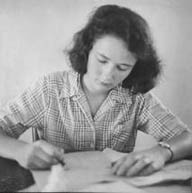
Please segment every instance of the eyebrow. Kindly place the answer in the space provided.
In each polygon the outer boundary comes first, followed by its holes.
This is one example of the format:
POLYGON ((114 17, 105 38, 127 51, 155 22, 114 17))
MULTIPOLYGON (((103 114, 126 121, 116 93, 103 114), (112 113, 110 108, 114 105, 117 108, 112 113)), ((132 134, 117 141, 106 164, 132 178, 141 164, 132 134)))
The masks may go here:
MULTIPOLYGON (((107 60, 110 60, 110 58, 101 53, 97 52, 97 54, 107 60)), ((133 67, 133 65, 126 63, 117 63, 117 65, 123 65, 129 67, 133 67)))

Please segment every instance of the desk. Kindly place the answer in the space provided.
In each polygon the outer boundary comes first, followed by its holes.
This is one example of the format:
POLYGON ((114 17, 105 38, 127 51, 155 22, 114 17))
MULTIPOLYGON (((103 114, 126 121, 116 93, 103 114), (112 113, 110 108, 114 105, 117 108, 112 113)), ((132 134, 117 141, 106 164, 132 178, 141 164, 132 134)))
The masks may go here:
MULTIPOLYGON (((147 193, 192 193, 191 184, 190 180, 182 183, 165 183, 152 186, 141 188, 147 193)), ((36 184, 33 185, 27 188, 20 191, 18 192, 39 192, 39 189, 36 184)), ((136 192, 132 192, 130 193, 134 193, 136 192)))
MULTIPOLYGON (((146 186, 133 186, 132 181, 124 177, 119 177, 115 176, 110 173, 110 160, 108 155, 101 152, 96 152, 82 152, 72 153, 66 154, 66 164, 70 170, 65 171, 63 175, 59 176, 60 183, 57 185, 59 186, 63 183, 65 179, 74 179, 70 181, 72 189, 66 190, 64 191, 78 191, 89 192, 93 191, 98 192, 96 191, 105 192, 116 192, 117 188, 119 192, 144 193, 144 192, 151 193, 173 193, 171 192, 178 193, 191 193, 190 179, 181 181, 169 181, 155 184, 146 186), (96 183, 103 180, 111 180, 115 182, 111 184, 106 184, 99 185, 96 183), (127 183, 118 183, 123 181, 127 183), (110 188, 111 185, 112 191, 110 188)), ((48 178, 51 172, 49 171, 32 171, 33 175, 36 182, 36 189, 42 190, 45 185, 47 184, 48 178)), ((191 172, 192 170, 192 162, 189 161, 191 165, 191 172)), ((183 168, 182 164, 183 162, 179 163, 183 168)), ((110 154, 110 156, 114 157, 114 155, 110 154)), ((150 179, 151 178, 146 178, 145 180, 150 179)), ((116 155, 114 159, 117 159, 116 155)))
MULTIPOLYGON (((37 192, 42 190, 47 183, 48 177, 50 175, 50 171, 32 171, 32 174, 30 171, 23 168, 16 162, 12 160, 5 159, 0 157, 0 191, 11 191, 28 192, 37 192), (11 180, 9 185, 6 189, 2 189, 3 186, 2 176, 4 180, 6 176, 10 177, 11 175, 11 180)), ((89 183, 92 178, 92 174, 96 175, 95 174, 95 170, 98 176, 103 175, 101 171, 105 171, 109 172, 110 161, 106 155, 101 152, 80 152, 76 153, 72 153, 66 154, 66 161, 68 165, 72 172, 71 174, 70 169, 68 175, 73 176, 76 172, 74 171, 80 167, 83 170, 78 172, 81 174, 84 169, 84 174, 89 178, 89 183), (104 169, 109 168, 106 170, 104 169)), ((114 184, 113 193, 115 190, 115 188, 118 188, 118 185, 125 187, 120 187, 118 193, 121 189, 122 191, 120 192, 143 193, 143 192, 152 193, 192 193, 190 178, 189 180, 178 181, 168 182, 159 183, 155 185, 142 187, 136 187, 129 184, 127 186, 123 186, 126 184, 114 184), (130 191, 123 191, 123 188, 126 188, 130 191)), ((92 191, 96 191, 93 183, 92 191)), ((77 183, 80 177, 76 176, 77 183)), ((85 191, 87 187, 83 187, 85 191)), ((61 178, 61 183, 64 178, 61 178)), ((85 178, 80 180, 86 180, 85 178)), ((108 190, 107 192, 113 192, 108 190)), ((87 191, 91 192, 89 189, 87 191)), ((81 189, 78 191, 82 191, 81 189)), ((114 177, 111 178, 114 179, 114 177)), ((101 190, 103 192, 105 191, 101 190)))

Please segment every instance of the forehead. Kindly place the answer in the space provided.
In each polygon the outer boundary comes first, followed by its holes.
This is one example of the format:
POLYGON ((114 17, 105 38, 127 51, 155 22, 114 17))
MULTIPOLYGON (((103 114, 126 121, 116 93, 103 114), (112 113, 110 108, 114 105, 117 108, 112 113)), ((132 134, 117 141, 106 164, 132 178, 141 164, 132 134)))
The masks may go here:
POLYGON ((128 47, 125 42, 121 39, 117 37, 110 35, 105 35, 107 36, 102 36, 102 37, 97 39, 94 44, 92 50, 97 53, 102 53, 100 54, 104 55, 113 60, 116 62, 124 62, 132 60, 136 60, 136 59, 135 55, 128 50, 128 47))

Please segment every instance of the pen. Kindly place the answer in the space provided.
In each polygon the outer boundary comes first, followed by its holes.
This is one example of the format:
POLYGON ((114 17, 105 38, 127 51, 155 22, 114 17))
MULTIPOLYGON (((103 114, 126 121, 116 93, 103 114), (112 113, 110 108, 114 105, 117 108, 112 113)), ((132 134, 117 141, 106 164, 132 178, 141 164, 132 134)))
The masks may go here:
POLYGON ((58 160, 59 164, 61 164, 63 167, 65 164, 66 163, 62 160, 58 160))

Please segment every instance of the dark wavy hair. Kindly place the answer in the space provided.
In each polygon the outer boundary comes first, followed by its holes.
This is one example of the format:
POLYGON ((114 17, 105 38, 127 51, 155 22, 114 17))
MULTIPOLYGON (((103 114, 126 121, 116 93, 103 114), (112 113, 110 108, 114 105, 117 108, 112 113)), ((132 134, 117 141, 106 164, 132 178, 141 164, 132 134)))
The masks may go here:
POLYGON ((84 28, 79 31, 74 35, 73 42, 74 43, 72 47, 68 52, 69 59, 71 63, 72 68, 82 76, 87 70, 87 64, 89 53, 97 39, 105 35, 113 35, 117 37, 122 39, 126 44, 129 51, 136 55, 137 60, 131 72, 123 82, 121 87, 128 88, 135 93, 145 93, 152 89, 156 84, 159 76, 161 72, 161 68, 160 61, 156 53, 153 43, 152 38, 149 27, 146 21, 139 15, 133 11, 127 8, 114 5, 105 5, 96 9, 96 10, 89 19, 88 23, 86 24, 84 28))

